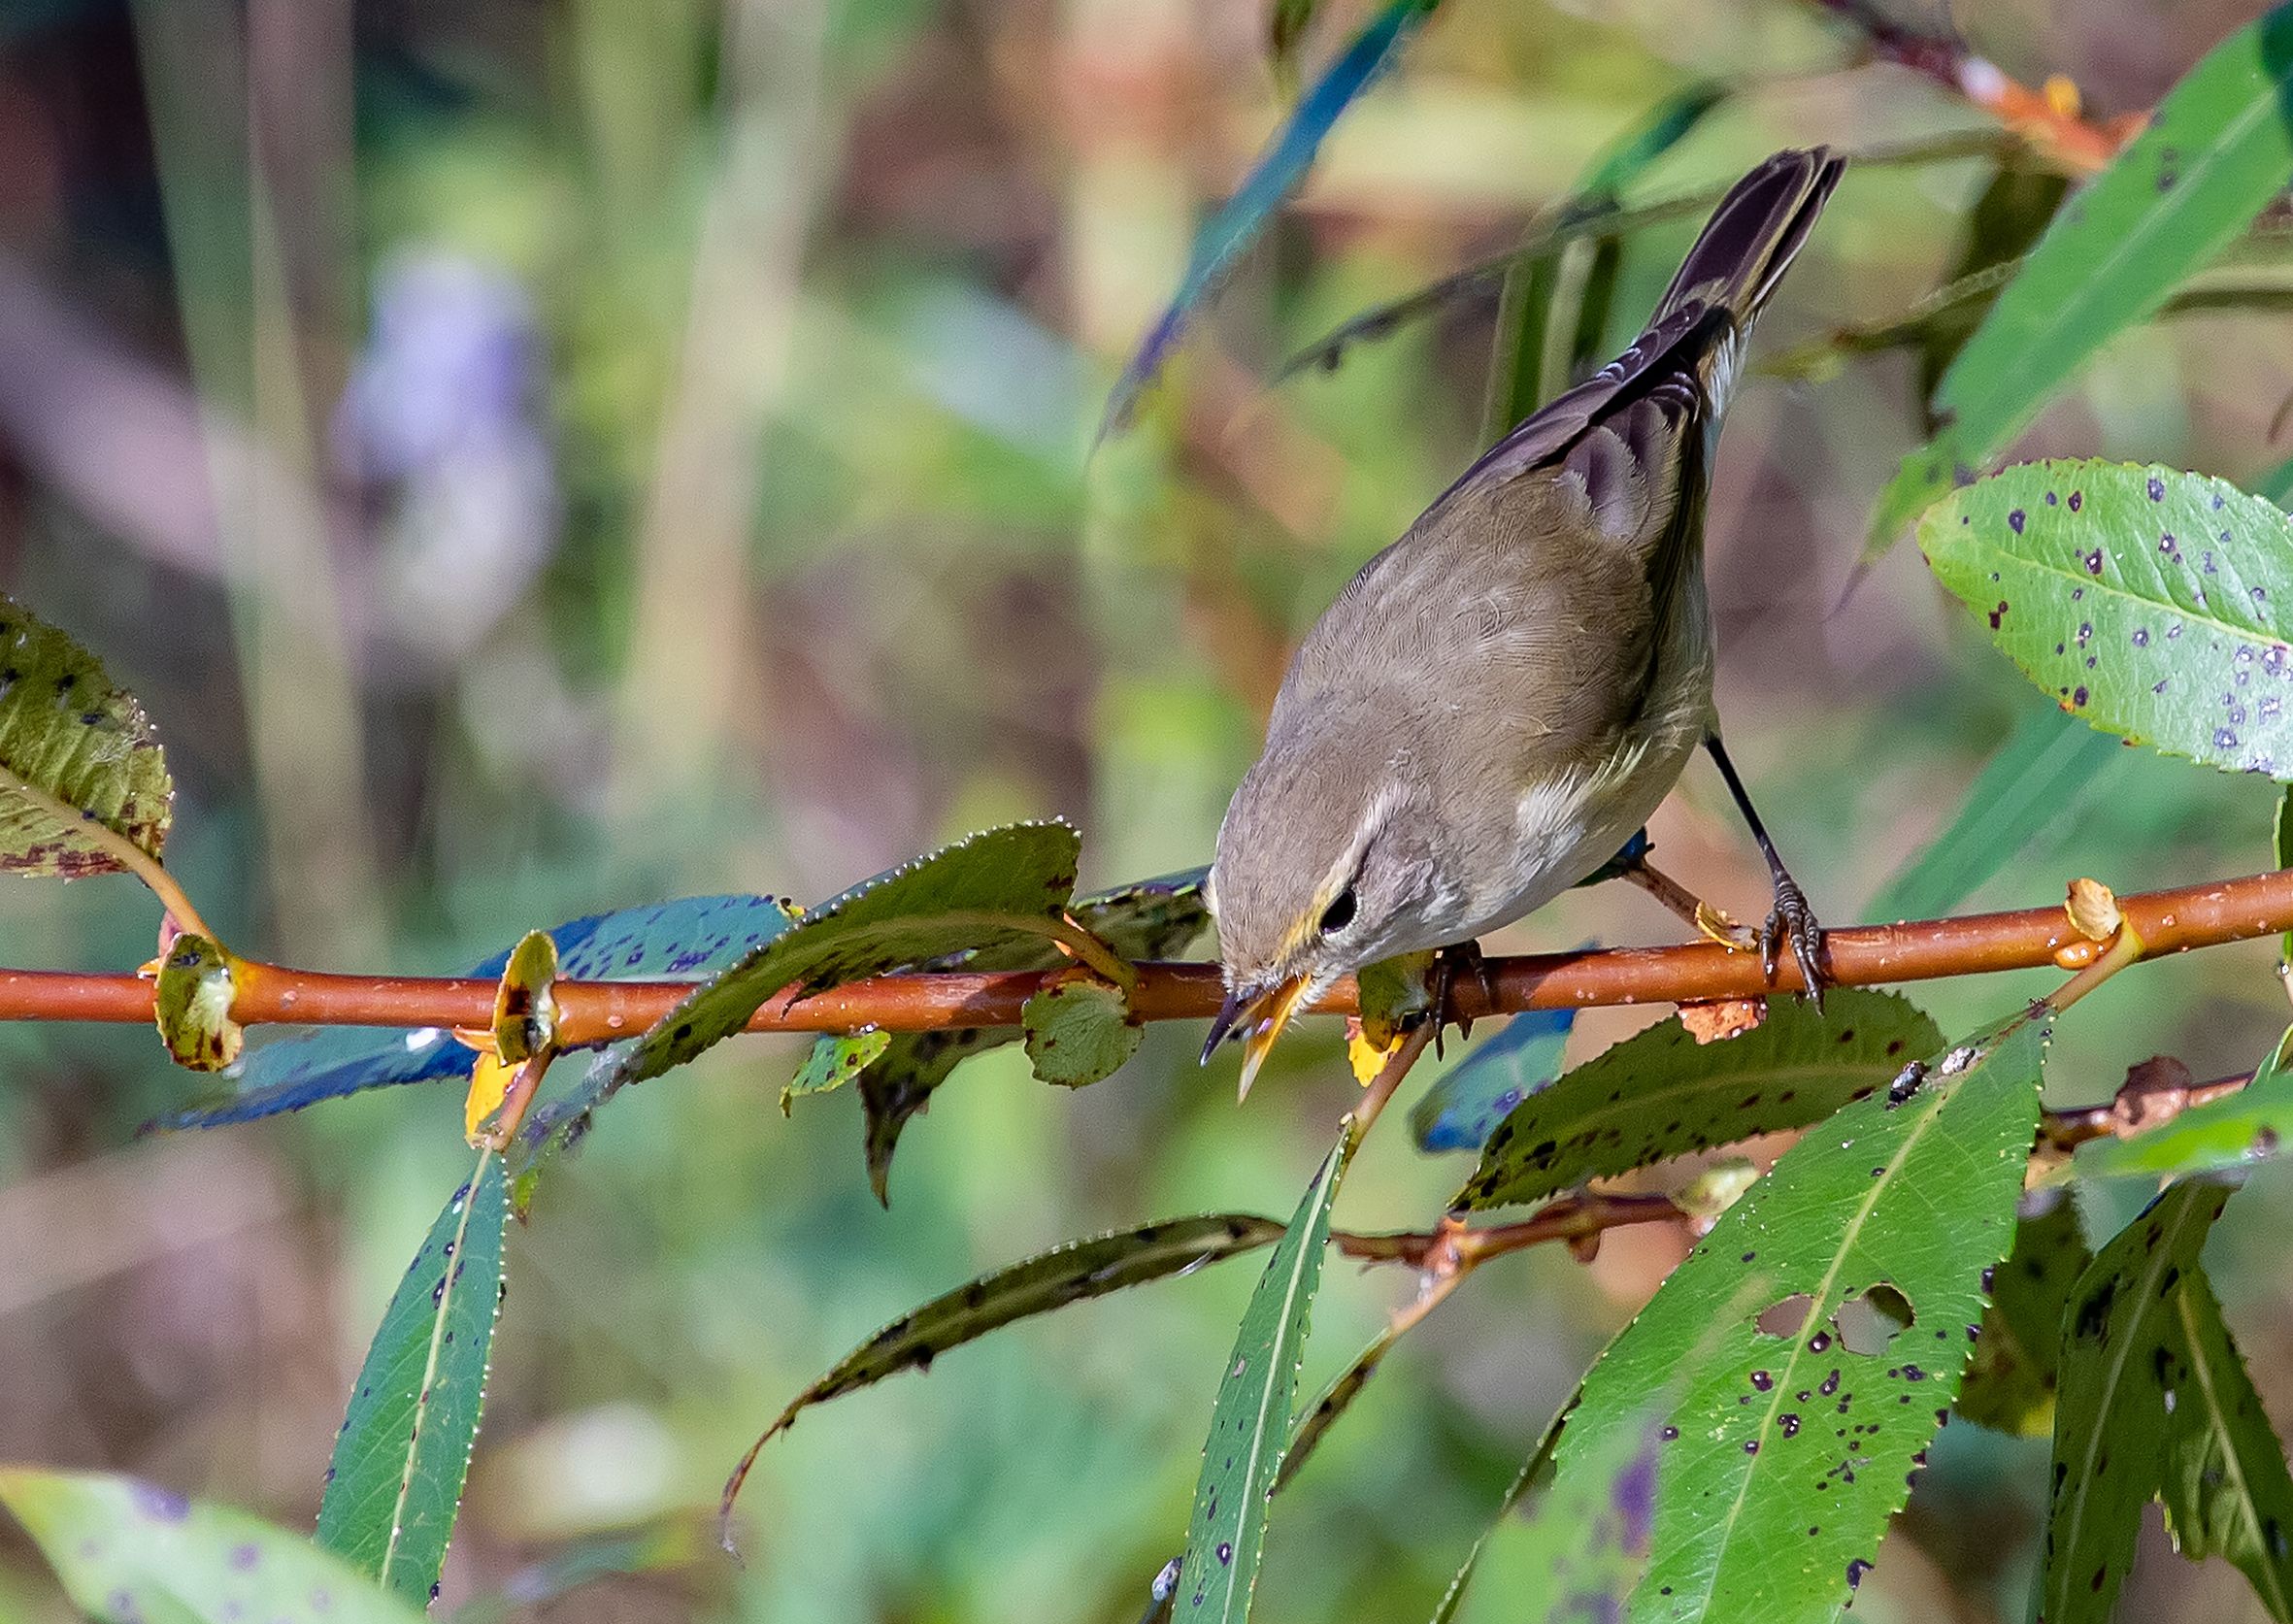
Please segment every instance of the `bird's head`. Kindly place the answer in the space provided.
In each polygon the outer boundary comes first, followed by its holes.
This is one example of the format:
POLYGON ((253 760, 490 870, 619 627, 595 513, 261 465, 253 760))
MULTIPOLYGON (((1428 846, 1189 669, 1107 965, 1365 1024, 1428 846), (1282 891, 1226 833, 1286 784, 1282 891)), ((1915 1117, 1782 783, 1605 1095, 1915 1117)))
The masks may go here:
POLYGON ((1283 739, 1279 733, 1238 788, 1221 825, 1210 886, 1227 997, 1203 1051, 1205 1061, 1229 1033, 1240 1032, 1245 1045, 1242 1090, 1246 1091, 1285 1022, 1346 974, 1422 945, 1423 921, 1441 890, 1425 814, 1407 757, 1379 757, 1283 739))

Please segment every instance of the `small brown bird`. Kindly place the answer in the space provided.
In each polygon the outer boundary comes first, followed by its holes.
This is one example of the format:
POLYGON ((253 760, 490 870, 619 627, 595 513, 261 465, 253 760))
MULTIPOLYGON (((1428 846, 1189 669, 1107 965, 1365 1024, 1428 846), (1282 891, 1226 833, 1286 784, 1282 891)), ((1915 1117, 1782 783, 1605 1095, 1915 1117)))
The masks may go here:
POLYGON ((1344 975, 1406 951, 1457 947, 1534 910, 1609 862, 1658 807, 1700 743, 1710 750, 1772 871, 1776 907, 1759 941, 1771 979, 1779 942, 1789 941, 1809 989, 1820 989, 1820 930, 1767 835, 1720 744, 1712 696, 1713 644, 1702 563, 1705 511, 1712 450, 1751 326, 1812 228, 1844 165, 1818 148, 1776 154, 1741 181, 1717 207, 1640 337, 1615 360, 1520 423, 1355 576, 1298 648, 1273 708, 1264 753, 1240 784, 1222 822, 1210 887, 1228 996, 1203 1055, 1237 1028, 1245 1034, 1244 1090, 1289 1016, 1344 975))

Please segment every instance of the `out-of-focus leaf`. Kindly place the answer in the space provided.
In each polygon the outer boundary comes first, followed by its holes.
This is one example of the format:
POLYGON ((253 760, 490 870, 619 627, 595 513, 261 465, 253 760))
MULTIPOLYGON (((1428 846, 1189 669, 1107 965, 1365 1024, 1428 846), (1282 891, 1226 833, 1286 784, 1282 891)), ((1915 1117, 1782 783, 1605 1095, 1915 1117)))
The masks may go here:
POLYGON ((528 1610, 555 1600, 598 1578, 673 1571, 707 1559, 696 1525, 689 1519, 667 1521, 637 1532, 606 1534, 581 1539, 516 1570, 494 1590, 466 1602, 450 1615, 453 1624, 505 1624, 514 1617, 531 1616, 528 1610))
POLYGON ((1348 1116, 1334 1146, 1308 1186, 1245 1311, 1213 1408, 1172 1613, 1176 1619, 1240 1624, 1247 1618, 1262 1553, 1268 1508, 1288 1443, 1298 1373, 1320 1277, 1335 1195, 1358 1141, 1355 1120, 1348 1116))
POLYGON ((2090 461, 2048 461, 2015 466, 1965 487, 1929 510, 1919 525, 1920 542, 1938 577, 1987 624, 1993 641, 2034 683, 2093 727, 2224 770, 2293 774, 2293 516, 2216 479, 2159 468, 2090 461))
MULTIPOLYGON (((1430 1624, 1453 1624, 1468 1594, 1482 1558, 1531 1492, 1550 1482, 1560 1436, 1577 1401, 1573 1396, 1567 1408, 1545 1429, 1537 1447, 1514 1477, 1500 1502, 1495 1519, 1469 1550, 1432 1614, 1430 1624)), ((1615 1432, 1619 1439, 1630 1436, 1628 1430, 1620 1427, 1615 1432)))
MULTIPOLYGON (((865 1111, 864 1147, 869 1178, 879 1200, 888 1203, 888 1169, 903 1128, 963 1059, 1021 1038, 1020 1028, 1014 1027, 898 1034, 858 1076, 865 1111)), ((1199 868, 1106 890, 1076 901, 1067 911, 1127 961, 1168 959, 1184 951, 1210 923, 1202 896, 1207 868, 1199 868)), ((994 970, 1049 969, 1063 962, 1055 949, 1043 943, 1017 943, 930 962, 918 968, 994 970)), ((814 1051, 814 1059, 845 1040, 823 1037, 814 1051)))
POLYGON ((531 931, 511 951, 498 987, 491 1028, 498 1058, 511 1063, 520 1062, 554 1045, 557 1010, 552 985, 558 974, 557 950, 553 938, 544 931, 531 931))
POLYGON ((2154 1178, 2227 1170, 2278 1154, 2293 1141, 2293 1030, 2289 1030, 2258 1066, 2253 1079, 2242 1090, 2184 1110, 2165 1123, 2127 1138, 2098 1138, 2078 1147, 2075 1162, 2076 1173, 2084 1177, 2134 1176, 2154 1178))
POLYGON ((811 991, 967 948, 1029 938, 1028 921, 1051 921, 1072 895, 1080 843, 1074 828, 1062 822, 1017 824, 981 832, 863 882, 804 914, 799 921, 715 975, 641 1037, 607 1074, 595 1106, 620 1088, 682 1065, 740 1029, 766 1000, 791 986, 811 991))
POLYGON ((173 787, 156 733, 132 695, 113 682, 91 652, 0 595, 0 872, 70 878, 121 871, 127 867, 116 842, 156 860, 161 854, 171 819, 173 787))
MULTIPOLYGON (((458 1077, 470 1070, 472 1056, 444 1030, 325 1027, 251 1043, 242 1058, 232 1094, 154 1123, 165 1128, 212 1127, 252 1120, 371 1088, 458 1077)), ((720 895, 681 899, 575 919, 552 929, 561 978, 654 980, 684 978, 719 970, 787 928, 793 916, 784 901, 747 895, 720 895)), ((509 948, 460 971, 469 979, 498 980, 507 967, 509 948)))
MULTIPOLYGON (((2280 794, 2273 825, 2273 851, 2276 863, 2280 870, 2293 868, 2293 785, 2280 794)), ((2288 931, 2281 937, 2279 975, 2293 981, 2293 931, 2288 931)))
POLYGON ((1071 1087, 1087 1086, 1113 1074, 1135 1053, 1144 1036, 1144 1027, 1133 1018, 1123 990, 1079 965, 1058 973, 1028 999, 1023 1010, 1024 1044, 1034 1075, 1042 1080, 1071 1087))
POLYGON ((1955 1408, 1964 1418, 2009 1433, 2043 1437, 2052 1426, 2063 1316, 2071 1292, 2091 1259, 2074 1202, 2061 1190, 2044 1190, 2026 1198, 2010 1255, 1995 1271, 1990 1298, 1955 1408))
POLYGON ((237 986, 237 963, 221 945, 200 935, 185 932, 176 938, 161 960, 154 989, 154 1021, 171 1057, 181 1066, 198 1072, 219 1072, 233 1063, 242 1051, 246 1034, 230 1015, 237 986))
POLYGON ((2160 1491, 2170 1531, 2181 1555, 2195 1562, 2216 1553, 2242 1569, 2273 1618, 2290 1624, 2293 1612, 2293 1475, 2202 1268, 2187 1272, 2173 1289, 2171 1342, 2179 1362, 2173 1386, 2166 1389, 2167 1434, 2160 1491))
POLYGON ((1576 1014, 1575 1010, 1529 1011, 1511 1017, 1499 1033, 1472 1047, 1455 1067, 1439 1077, 1410 1110, 1409 1123, 1419 1148, 1429 1151, 1479 1149, 1497 1124, 1531 1095, 1547 1087, 1557 1075, 1576 1014))
POLYGON ((1197 1268, 1273 1243, 1285 1235, 1276 1220, 1243 1213, 1214 1213, 1164 1221, 1067 1243, 981 1276, 926 1303, 883 1327, 790 1402, 758 1440, 755 1449, 793 1423, 803 1410, 911 1369, 926 1372, 941 1354, 1017 1320, 1197 1268))
POLYGON ((2233 1189, 2227 1184, 2199 1179, 2176 1184, 2100 1251, 2074 1288, 2064 1323, 2044 1569, 2035 1613, 2056 1624, 2105 1624, 2133 1556, 2142 1509, 2158 1486, 2168 1437, 2165 1387, 2178 1357, 2174 1301, 2179 1280, 2198 1272, 2200 1249, 2233 1189))
POLYGON ((329 1468, 316 1534, 317 1542, 401 1596, 424 1606, 438 1578, 454 1524, 482 1407, 490 1345, 504 1276, 503 1240, 510 1207, 501 1157, 482 1152, 472 1182, 456 1190, 435 1221, 383 1315, 356 1380, 329 1468))
MULTIPOLYGON (((1945 283, 1956 284, 2022 258, 2056 214, 2069 188, 2069 180, 2057 170, 2033 164, 2022 153, 2009 153, 1970 212, 1961 249, 1945 283)), ((1917 387, 1921 407, 1928 412, 1927 432, 1932 435, 1940 426, 1933 418, 1931 403, 1945 372, 1974 333, 2006 281, 2002 278, 1977 297, 1938 312, 1920 338, 1917 387)))
POLYGON ((1936 918, 1949 912, 1993 877, 2073 803, 2114 770, 2123 752, 2114 738, 2067 721, 2057 708, 2030 712, 1991 755, 1944 830, 1899 869, 1864 911, 1867 917, 1881 920, 1936 918))
POLYGON ((1616 1426, 1523 1515, 1507 1516, 1493 1527, 1477 1549, 1473 1586, 1461 1592, 1450 1615, 1469 1624, 1578 1624, 1581 1621, 1619 1619, 1647 1564, 1659 1468, 1667 1448, 1658 1419, 1645 1418, 1641 1427, 1616 1426))
POLYGON ((1847 1106, 1790 1150, 1715 1225, 1594 1367, 1560 1436, 1555 1492, 1575 1492, 1588 1473, 1603 1480, 1622 1429, 1637 1438, 1647 1405, 1674 1391, 1659 1462, 1649 1566, 1635 1596, 1635 1615, 1765 1620, 1826 1617, 1849 1600, 1955 1392, 1984 1298, 1988 1268, 2004 1256, 2036 1120, 2046 1027, 2027 1012, 1927 1060, 1916 1089, 1888 1089, 1847 1106))
POLYGON ((781 1102, 784 1115, 791 1113, 794 1096, 829 1092, 847 1083, 886 1050, 893 1041, 893 1035, 878 1029, 853 1034, 829 1036, 815 1042, 800 1071, 781 1091, 781 1102))
POLYGON ((1188 266, 1171 304, 1151 327, 1112 389, 1098 436, 1102 439, 1127 425, 1138 398, 1154 377, 1190 317, 1244 249, 1258 237, 1281 202, 1302 182, 1324 137, 1352 101, 1381 74, 1416 23, 1429 14, 1439 0, 1389 0, 1299 101, 1241 186, 1198 233, 1188 266))
POLYGON ((1272 0, 1268 16, 1267 49, 1271 64, 1278 78, 1286 84, 1294 82, 1297 50, 1319 8, 1319 0, 1272 0))
POLYGON ((2253 486, 2255 494, 2265 497, 2281 508, 2293 508, 2293 458, 2288 458, 2261 478, 2253 486))
POLYGON ((1907 457, 1877 505, 1865 558, 1878 555, 1929 506, 1987 465, 2091 355, 2116 333, 2153 312, 2182 280, 2235 240, 2293 173, 2293 134, 2283 111, 2293 81, 2293 7, 2281 6, 2224 40, 2174 86, 2149 123, 2094 181, 2063 207, 1943 378, 1932 402, 1943 432, 1907 457))
POLYGON ((112 1475, 0 1467, 0 1500, 13 1511, 54 1569, 71 1599, 87 1616, 107 1624, 229 1624, 240 1619, 296 1624, 417 1624, 422 1610, 390 1595, 336 1557, 277 1527, 233 1508, 195 1502, 146 1482, 112 1475))
POLYGON ((1470 1210, 1528 1203, 1592 1177, 1613 1175, 1690 1152, 1823 1120, 1859 1096, 1882 1088, 1909 1064, 1940 1047, 1940 1034, 1926 1015, 1897 994, 1863 989, 1837 989, 1818 1008, 1801 999, 1774 999, 1760 1027, 1716 1044, 1698 1044, 1677 1015, 1622 1042, 1518 1104, 1489 1136, 1480 1163, 1453 1204, 1470 1210))

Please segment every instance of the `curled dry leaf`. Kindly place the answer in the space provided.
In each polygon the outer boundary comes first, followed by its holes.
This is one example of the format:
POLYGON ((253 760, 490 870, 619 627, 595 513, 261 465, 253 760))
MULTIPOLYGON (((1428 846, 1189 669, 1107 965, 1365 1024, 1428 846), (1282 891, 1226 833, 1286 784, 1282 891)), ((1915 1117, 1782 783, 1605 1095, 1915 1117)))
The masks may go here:
POLYGON ((2090 942, 2105 943, 2116 934, 2123 923, 2123 913, 2111 889, 2101 881, 2088 878, 2078 878, 2069 884, 2066 899, 2066 913, 2074 929, 2090 942))
POLYGON ((220 945, 204 936, 188 933, 178 935, 158 964, 153 1009, 155 1024, 173 1059, 183 1068, 205 1072, 222 1071, 238 1058, 244 1044, 244 1031, 229 1015, 237 988, 238 964, 220 945))
POLYGON ((553 989, 558 964, 557 946, 548 932, 529 931, 513 949, 499 982, 492 1022, 494 1050, 504 1062, 521 1062, 554 1045, 558 1011, 553 989))
POLYGON ((1699 1045, 1733 1038, 1757 1028, 1766 1017, 1767 1005, 1764 997, 1698 1001, 1680 1005, 1678 1011, 1682 1025, 1699 1045))

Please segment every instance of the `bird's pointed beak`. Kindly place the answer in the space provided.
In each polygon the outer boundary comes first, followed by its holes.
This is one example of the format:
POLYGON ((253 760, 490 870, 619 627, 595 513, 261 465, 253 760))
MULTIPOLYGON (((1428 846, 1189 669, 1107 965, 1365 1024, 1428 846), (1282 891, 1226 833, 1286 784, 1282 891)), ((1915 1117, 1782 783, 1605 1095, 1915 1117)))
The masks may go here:
POLYGON ((1239 1027, 1246 1052, 1239 1084, 1239 1096, 1246 1099, 1256 1075, 1279 1035, 1304 1000, 1311 982, 1304 976, 1290 978, 1267 989, 1230 993, 1213 1021, 1201 1057, 1206 1065, 1219 1044, 1239 1027))

